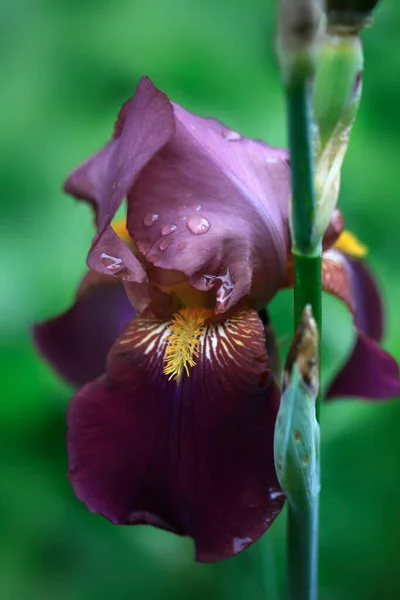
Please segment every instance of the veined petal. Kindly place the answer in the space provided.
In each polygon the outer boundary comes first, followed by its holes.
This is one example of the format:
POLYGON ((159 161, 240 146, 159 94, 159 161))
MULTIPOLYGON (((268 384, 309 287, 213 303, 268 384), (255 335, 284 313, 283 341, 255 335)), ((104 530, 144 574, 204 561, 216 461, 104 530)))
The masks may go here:
POLYGON ((383 312, 381 299, 376 285, 370 273, 361 261, 348 257, 337 250, 330 250, 324 254, 322 277, 324 290, 331 293, 343 301, 352 313, 357 334, 357 341, 350 357, 329 388, 326 397, 347 396, 356 396, 371 399, 395 398, 400 396, 400 384, 399 369, 396 361, 377 344, 381 341, 383 330, 383 312))
POLYGON ((161 268, 182 271, 194 287, 202 291, 215 287, 218 312, 224 312, 251 292, 262 299, 262 305, 274 295, 283 279, 288 245, 288 212, 290 189, 290 173, 286 151, 243 137, 214 120, 196 116, 174 104, 176 131, 174 136, 143 170, 128 194, 128 229, 132 237, 150 262, 161 268))
POLYGON ((33 326, 33 338, 36 346, 41 354, 64 379, 75 386, 81 386, 101 375, 105 369, 107 353, 118 335, 135 314, 122 285, 117 281, 94 272, 89 272, 82 281, 73 306, 58 316, 33 326))
POLYGON ((187 310, 164 322, 137 317, 129 324, 109 353, 107 374, 78 391, 72 400, 68 412, 69 475, 76 494, 94 512, 101 513, 113 522, 125 524, 148 523, 194 538, 197 559, 201 561, 221 560, 241 551, 264 532, 281 509, 284 499, 277 482, 273 461, 273 431, 279 400, 279 392, 268 366, 262 324, 254 311, 248 311, 233 315, 224 322, 214 323, 209 310, 187 310), (178 351, 184 356, 183 361, 178 360, 178 351))

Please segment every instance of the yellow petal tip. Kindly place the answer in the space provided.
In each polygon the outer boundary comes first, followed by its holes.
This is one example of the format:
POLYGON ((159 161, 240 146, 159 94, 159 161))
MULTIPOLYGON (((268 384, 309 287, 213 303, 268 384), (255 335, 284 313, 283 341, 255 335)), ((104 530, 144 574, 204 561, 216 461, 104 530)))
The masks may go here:
POLYGON ((368 248, 358 240, 356 236, 350 232, 345 230, 341 234, 335 243, 334 248, 350 256, 357 258, 361 258, 365 257, 368 252, 368 248))

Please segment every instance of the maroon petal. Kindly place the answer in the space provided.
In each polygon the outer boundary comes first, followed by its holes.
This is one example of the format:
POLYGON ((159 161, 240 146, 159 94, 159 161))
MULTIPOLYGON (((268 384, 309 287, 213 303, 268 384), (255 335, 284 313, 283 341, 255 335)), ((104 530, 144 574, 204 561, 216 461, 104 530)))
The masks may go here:
POLYGON ((356 396, 372 399, 394 398, 400 396, 400 382, 398 365, 395 360, 378 345, 382 337, 383 331, 383 312, 381 298, 374 280, 364 264, 360 260, 351 259, 336 250, 330 250, 324 254, 322 278, 324 290, 333 294, 347 304, 352 314, 358 337, 352 353, 347 362, 328 389, 327 397, 346 396, 356 396))
MULTIPOLYGON (((123 278, 130 281, 144 282, 144 271, 138 260, 133 256, 129 258, 126 252, 126 247, 109 226, 123 199, 134 182, 138 174, 148 162, 172 136, 174 131, 174 122, 172 105, 164 94, 155 88, 148 78, 142 77, 132 99, 124 105, 117 123, 114 139, 99 152, 76 169, 66 181, 65 190, 79 198, 89 201, 96 208, 97 232, 87 262, 93 270, 113 275, 117 273, 104 267, 104 256, 111 256, 118 260, 123 271, 123 278)), ((122 277, 121 271, 116 275, 122 277)))
POLYGON ((33 333, 34 341, 40 353, 62 377, 74 386, 81 386, 104 373, 108 351, 118 335, 135 313, 126 295, 123 286, 115 280, 98 275, 90 272, 85 278, 73 306, 63 314, 33 326, 33 333))
POLYGON ((337 207, 333 212, 329 223, 326 231, 323 237, 323 243, 322 241, 324 251, 330 248, 337 240, 340 236, 344 229, 344 219, 342 213, 337 207))
POLYGON ((354 396, 381 400, 400 397, 400 384, 399 369, 397 363, 388 353, 383 350, 371 339, 361 333, 359 333, 352 353, 347 362, 329 387, 326 397, 354 396))
POLYGON ((139 248, 150 262, 162 268, 182 271, 189 279, 194 288, 205 291, 215 286, 217 293, 217 312, 226 311, 251 292, 260 297, 260 306, 272 297, 282 282, 284 276, 288 243, 288 210, 290 191, 290 171, 286 151, 243 137, 214 120, 196 116, 174 104, 176 134, 143 170, 128 194, 128 230, 139 248))
POLYGON ((188 310, 179 314, 173 322, 135 318, 110 351, 107 374, 87 385, 74 396, 68 411, 69 475, 76 494, 94 512, 101 513, 114 523, 125 524, 147 523, 193 537, 196 548, 196 556, 199 561, 217 561, 237 553, 259 538, 280 511, 284 500, 276 478, 273 461, 273 433, 279 398, 279 392, 268 367, 262 324, 254 311, 234 315, 224 322, 215 325, 203 318, 198 339, 196 365, 192 367, 186 362, 190 376, 184 370, 179 381, 168 379, 163 370, 169 363, 164 360, 178 330, 190 334, 190 317, 197 312, 188 310))

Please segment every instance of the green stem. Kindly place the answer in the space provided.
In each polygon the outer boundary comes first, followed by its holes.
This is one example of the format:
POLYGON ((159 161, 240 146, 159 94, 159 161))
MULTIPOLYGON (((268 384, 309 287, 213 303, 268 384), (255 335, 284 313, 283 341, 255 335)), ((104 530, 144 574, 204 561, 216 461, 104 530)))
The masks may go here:
MULTIPOLYGON (((304 307, 309 303, 312 307, 313 315, 317 323, 319 334, 321 336, 322 315, 321 304, 321 255, 317 254, 313 256, 309 256, 300 254, 295 250, 293 250, 295 272, 294 299, 295 327, 300 322, 304 307)), ((319 422, 320 404, 320 395, 317 396, 316 403, 316 417, 319 422)))
POLYGON ((314 251, 314 227, 315 205, 313 159, 310 128, 311 118, 308 97, 308 82, 307 71, 304 71, 303 77, 295 77, 293 81, 287 85, 286 92, 288 119, 289 141, 291 153, 292 188, 292 216, 293 242, 298 251, 304 254, 309 254, 314 251))
POLYGON ((289 580, 289 600, 317 600, 317 569, 318 547, 318 496, 315 501, 301 507, 295 506, 288 501, 288 558, 289 580))
MULTIPOLYGON (((299 63, 293 70, 286 84, 286 91, 292 178, 292 194, 291 225, 295 274, 295 329, 299 322, 305 305, 310 303, 318 328, 321 336, 321 241, 316 237, 315 226, 315 213, 316 207, 314 185, 314 174, 310 108, 309 104, 308 83, 310 72, 299 63)), ((313 499, 299 506, 289 502, 288 519, 288 574, 289 600, 317 600, 317 590, 318 522, 318 493, 313 499)), ((319 397, 316 401, 316 415, 319 419, 319 397)))

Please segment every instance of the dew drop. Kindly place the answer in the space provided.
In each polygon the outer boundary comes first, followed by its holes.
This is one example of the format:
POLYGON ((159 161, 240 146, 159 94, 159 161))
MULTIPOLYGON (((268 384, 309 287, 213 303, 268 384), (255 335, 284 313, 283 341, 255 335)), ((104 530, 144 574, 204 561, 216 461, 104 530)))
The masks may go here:
POLYGON ((146 255, 149 251, 152 246, 152 242, 150 240, 146 239, 139 239, 136 241, 136 245, 139 251, 144 255, 146 255))
POLYGON ((127 273, 127 270, 124 264, 122 259, 102 252, 101 257, 101 261, 103 265, 113 276, 118 277, 124 279, 127 273))
POLYGON ((231 130, 225 130, 222 134, 223 137, 228 141, 238 141, 242 139, 242 137, 238 132, 231 130))
POLYGON ((187 242, 183 241, 178 244, 177 249, 178 251, 182 251, 186 248, 187 244, 187 242))
POLYGON ((152 213, 147 213, 144 218, 143 220, 143 224, 147 227, 149 227, 151 226, 158 220, 159 216, 158 214, 152 213))
POLYGON ((154 263, 158 261, 161 257, 159 254, 153 254, 151 255, 146 257, 149 262, 154 263))
POLYGON ((232 295, 235 286, 232 275, 229 269, 226 269, 225 273, 218 275, 210 275, 204 274, 203 277, 207 290, 209 290, 216 286, 216 301, 221 309, 225 303, 227 303, 232 295))
POLYGON ((192 210, 197 212, 201 210, 202 206, 201 204, 193 203, 186 203, 180 206, 180 210, 192 210))
POLYGON ((188 228, 194 235, 199 235, 207 233, 210 228, 210 223, 206 218, 199 216, 193 216, 195 217, 190 217, 187 223, 188 228))
POLYGON ((269 495, 271 500, 275 500, 285 495, 284 494, 281 490, 277 490, 273 488, 269 488, 269 495))
POLYGON ((168 235, 171 233, 172 233, 177 230, 177 226, 174 224, 167 224, 161 228, 161 235, 164 236, 168 235))
POLYGON ((103 252, 101 255, 101 260, 102 264, 106 267, 106 269, 110 271, 114 271, 117 269, 119 269, 123 266, 123 262, 121 258, 115 257, 107 254, 103 252))
POLYGON ((245 549, 245 548, 251 544, 252 540, 250 537, 242 537, 244 538, 235 537, 233 540, 233 550, 235 554, 240 552, 245 549))
POLYGON ((173 242, 173 240, 171 239, 163 239, 165 240, 161 240, 160 244, 159 242, 159 247, 162 251, 167 249, 173 242))

